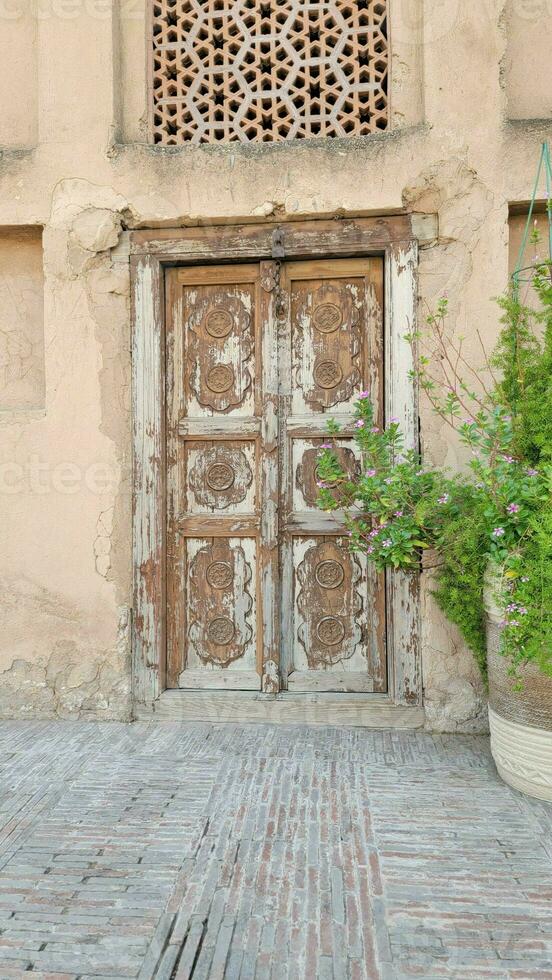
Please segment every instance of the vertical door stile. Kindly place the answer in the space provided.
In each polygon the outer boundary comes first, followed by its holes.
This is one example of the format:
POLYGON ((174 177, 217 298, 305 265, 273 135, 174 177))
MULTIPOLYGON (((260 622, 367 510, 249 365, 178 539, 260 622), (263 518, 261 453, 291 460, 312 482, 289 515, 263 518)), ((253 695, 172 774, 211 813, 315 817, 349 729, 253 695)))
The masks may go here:
POLYGON ((278 456, 279 434, 279 366, 275 295, 278 282, 278 268, 275 262, 261 262, 258 286, 258 298, 261 344, 261 365, 259 373, 261 385, 260 484, 261 489, 259 563, 261 622, 259 632, 260 671, 262 679, 261 687, 264 694, 277 694, 280 689, 280 592, 279 569, 279 460, 278 456))
MULTIPOLYGON (((387 366, 386 401, 388 413, 399 419, 407 448, 418 448, 418 410, 415 385, 409 378, 414 368, 413 351, 405 336, 416 331, 417 296, 415 272, 418 261, 417 243, 411 242, 406 245, 399 243, 389 248, 387 256, 387 282, 386 299, 389 305, 389 317, 390 327, 387 338, 386 362, 387 366)), ((392 639, 392 696, 396 703, 407 705, 420 704, 422 695, 419 652, 420 633, 419 612, 419 576, 398 571, 388 577, 387 594, 387 611, 392 639)))
POLYGON ((185 664, 186 606, 182 599, 186 586, 186 559, 183 538, 178 529, 178 518, 185 489, 177 423, 182 413, 182 386, 180 380, 180 372, 184 357, 183 344, 183 331, 177 328, 183 317, 181 292, 176 288, 175 278, 168 275, 166 286, 165 402, 166 408, 166 445, 167 545, 166 549, 167 575, 167 598, 166 627, 167 658, 166 679, 168 689, 177 688, 180 672, 185 664))
POLYGON ((153 255, 143 255, 130 263, 133 270, 132 312, 134 321, 132 335, 133 489, 133 693, 137 705, 151 705, 166 687, 165 655, 166 584, 165 580, 166 514, 164 399, 163 381, 165 319, 164 285, 159 262, 153 255))
POLYGON ((280 614, 281 628, 281 675, 280 682, 283 690, 287 690, 289 673, 291 668, 293 655, 293 565, 292 542, 289 532, 289 524, 292 508, 291 473, 292 463, 289 453, 288 423, 291 416, 292 376, 291 351, 291 306, 290 285, 287 273, 287 265, 282 264, 280 271, 280 282, 282 299, 278 327, 279 394, 279 462, 280 478, 279 495, 280 529, 279 536, 281 595, 282 601, 280 614))
MULTIPOLYGON (((376 412, 375 416, 376 424, 381 427, 385 424, 384 386, 384 296, 383 263, 378 259, 370 261, 369 271, 365 281, 366 293, 367 360, 368 387, 376 412)), ((374 693, 387 692, 388 684, 386 598, 386 576, 384 572, 378 572, 373 564, 369 563, 367 567, 369 618, 375 627, 368 631, 367 641, 369 661, 374 683, 374 693)))

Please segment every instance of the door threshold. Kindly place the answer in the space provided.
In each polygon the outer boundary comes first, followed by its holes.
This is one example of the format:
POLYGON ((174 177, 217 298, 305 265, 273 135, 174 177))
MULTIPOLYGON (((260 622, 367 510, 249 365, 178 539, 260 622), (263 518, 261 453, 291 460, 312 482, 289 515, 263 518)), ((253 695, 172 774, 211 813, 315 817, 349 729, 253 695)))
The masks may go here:
POLYGON ((245 724, 251 723, 348 726, 378 729, 417 729, 423 727, 425 719, 424 708, 418 705, 409 706, 392 704, 385 695, 327 693, 299 694, 284 692, 277 695, 264 695, 257 692, 237 691, 210 691, 166 690, 152 705, 136 704, 133 718, 138 721, 150 720, 245 724))

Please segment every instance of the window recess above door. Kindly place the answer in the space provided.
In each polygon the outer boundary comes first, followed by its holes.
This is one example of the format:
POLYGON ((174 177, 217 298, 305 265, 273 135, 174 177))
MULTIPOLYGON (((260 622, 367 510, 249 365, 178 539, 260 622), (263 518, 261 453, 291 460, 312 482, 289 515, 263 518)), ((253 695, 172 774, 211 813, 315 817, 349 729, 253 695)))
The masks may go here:
POLYGON ((149 77, 151 136, 154 143, 171 146, 187 143, 271 142, 318 137, 364 136, 388 128, 388 0, 330 0, 324 4, 307 0, 201 0, 150 0, 149 46, 150 50, 149 77))

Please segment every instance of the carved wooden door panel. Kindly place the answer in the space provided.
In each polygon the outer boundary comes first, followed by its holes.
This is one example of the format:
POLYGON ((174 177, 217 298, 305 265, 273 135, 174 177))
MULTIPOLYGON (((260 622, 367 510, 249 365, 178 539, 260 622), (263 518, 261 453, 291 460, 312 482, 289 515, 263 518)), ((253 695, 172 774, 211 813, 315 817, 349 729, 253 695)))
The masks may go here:
POLYGON ((353 440, 352 411, 360 391, 368 389, 382 414, 382 259, 289 263, 280 267, 275 263, 179 269, 167 272, 166 386, 167 560, 167 687, 206 689, 376 692, 386 691, 384 582, 358 557, 350 555, 339 519, 317 509, 317 456, 330 415, 343 423, 337 449, 345 465, 353 471, 360 466, 353 440))
POLYGON ((383 378, 383 331, 382 324, 383 260, 375 258, 367 260, 344 260, 292 263, 285 267, 285 289, 290 307, 281 344, 280 373, 281 387, 280 413, 282 572, 282 681, 289 691, 385 692, 387 688, 385 645, 385 605, 383 577, 374 573, 363 558, 350 553, 338 519, 317 509, 317 455, 325 436, 328 416, 340 421, 342 429, 336 447, 344 467, 355 473, 360 463, 352 436, 354 403, 361 391, 368 390, 378 409, 378 423, 382 418, 383 378))
POLYGON ((266 690, 273 684, 278 670, 271 662, 271 650, 278 645, 274 629, 276 607, 271 590, 276 576, 277 546, 276 533, 277 437, 275 402, 277 395, 277 366, 275 357, 263 356, 263 349, 274 352, 275 340, 272 336, 271 293, 261 287, 262 266, 256 265, 171 270, 167 275, 166 399, 167 485, 167 683, 169 687, 246 689, 259 690, 264 669, 266 690))

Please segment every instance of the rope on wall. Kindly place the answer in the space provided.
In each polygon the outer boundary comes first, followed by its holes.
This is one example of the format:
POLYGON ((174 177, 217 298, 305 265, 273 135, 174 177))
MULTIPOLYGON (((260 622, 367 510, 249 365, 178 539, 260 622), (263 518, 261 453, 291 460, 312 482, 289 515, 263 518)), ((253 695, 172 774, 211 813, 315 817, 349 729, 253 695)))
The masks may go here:
POLYGON ((544 169, 546 200, 546 208, 548 223, 548 250, 549 256, 548 260, 552 265, 552 167, 550 151, 548 142, 543 142, 538 167, 523 237, 519 252, 515 269, 512 275, 513 291, 516 298, 519 294, 520 283, 531 281, 535 268, 534 264, 523 266, 524 257, 529 237, 535 204, 539 191, 542 173, 544 169))

